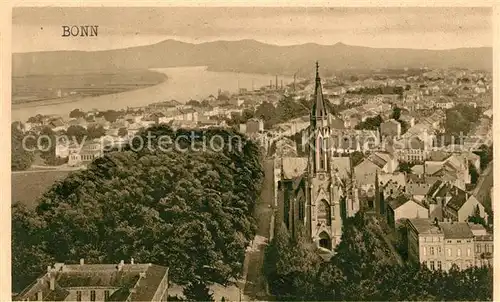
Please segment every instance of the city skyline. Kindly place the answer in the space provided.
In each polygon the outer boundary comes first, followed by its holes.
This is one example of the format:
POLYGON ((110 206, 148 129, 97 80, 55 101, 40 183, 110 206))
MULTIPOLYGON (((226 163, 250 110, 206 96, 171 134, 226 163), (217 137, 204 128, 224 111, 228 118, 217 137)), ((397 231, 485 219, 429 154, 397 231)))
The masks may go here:
POLYGON ((488 8, 434 8, 430 7, 410 8, 250 8, 233 7, 229 8, 188 8, 172 7, 150 8, 52 8, 14 8, 13 13, 13 52, 51 51, 56 50, 100 50, 124 48, 152 44, 171 39, 191 43, 201 43, 222 40, 230 41, 252 39, 266 44, 283 45, 292 45, 312 43, 323 45, 343 44, 379 48, 446 49, 468 47, 491 47, 493 43, 492 24, 492 10, 488 8), (99 36, 93 39, 61 38, 61 25, 79 25, 99 24, 99 36))

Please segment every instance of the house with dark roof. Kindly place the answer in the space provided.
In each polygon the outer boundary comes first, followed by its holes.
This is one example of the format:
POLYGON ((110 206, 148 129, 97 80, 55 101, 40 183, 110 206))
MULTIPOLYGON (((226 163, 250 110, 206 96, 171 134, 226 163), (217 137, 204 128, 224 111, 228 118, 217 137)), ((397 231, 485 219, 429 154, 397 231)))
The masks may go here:
POLYGON ((451 199, 445 204, 444 211, 445 217, 450 219, 454 221, 466 222, 470 216, 474 216, 476 212, 487 221, 488 220, 488 216, 483 205, 478 201, 476 197, 456 187, 451 190, 451 199))
POLYGON ((48 266, 45 274, 36 280, 13 299, 17 301, 167 301, 168 277, 168 268, 150 263, 142 264, 134 263, 133 259, 127 264, 122 261, 118 264, 86 264, 82 258, 79 264, 71 264, 57 263, 53 266, 48 266))

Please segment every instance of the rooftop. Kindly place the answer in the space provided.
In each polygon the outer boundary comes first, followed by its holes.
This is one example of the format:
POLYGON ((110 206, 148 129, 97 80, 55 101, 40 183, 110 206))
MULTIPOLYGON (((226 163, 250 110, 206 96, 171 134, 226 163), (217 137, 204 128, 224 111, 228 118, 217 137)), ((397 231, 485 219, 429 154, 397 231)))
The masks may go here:
POLYGON ((65 289, 75 287, 88 287, 89 289, 103 287, 110 290, 109 301, 151 301, 168 272, 168 268, 150 263, 146 264, 125 264, 123 261, 119 264, 84 264, 82 259, 82 264, 72 264, 56 263, 54 267, 49 266, 46 274, 39 278, 16 297, 15 300, 34 300, 36 294, 42 293, 43 301, 64 301, 70 293, 65 289))
POLYGON ((441 228, 444 234, 445 239, 462 239, 473 238, 473 234, 467 222, 453 222, 451 223, 438 223, 441 228))

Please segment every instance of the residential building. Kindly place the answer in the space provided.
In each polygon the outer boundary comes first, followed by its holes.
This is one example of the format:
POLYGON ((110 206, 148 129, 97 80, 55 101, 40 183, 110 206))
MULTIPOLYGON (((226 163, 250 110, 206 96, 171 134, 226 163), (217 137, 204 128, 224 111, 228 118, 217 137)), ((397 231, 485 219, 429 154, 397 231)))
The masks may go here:
POLYGON ((395 228, 397 222, 398 223, 403 219, 424 218, 428 218, 429 212, 427 207, 422 203, 405 194, 402 194, 396 197, 389 197, 384 201, 387 206, 386 212, 388 224, 395 228))
POLYGON ((46 273, 31 284, 13 299, 17 301, 167 301, 168 295, 168 268, 150 263, 142 264, 133 263, 133 258, 130 264, 122 261, 118 264, 85 264, 82 258, 79 264, 73 264, 55 263, 54 267, 48 265, 46 273))
POLYGON ((450 219, 454 221, 466 222, 470 216, 474 216, 478 212, 481 218, 482 217, 487 221, 489 216, 486 214, 484 206, 476 199, 476 197, 456 187, 451 190, 451 198, 446 204, 444 208, 444 213, 445 217, 450 219))
POLYGON ((434 271, 439 269, 448 270, 454 265, 459 269, 465 269, 475 265, 474 236, 468 224, 464 222, 447 223, 441 222, 433 222, 427 219, 407 219, 408 245, 408 257, 410 261, 415 261, 421 263, 434 271))
POLYGON ((401 134, 401 124, 397 121, 393 119, 391 119, 380 124, 380 133, 382 137, 400 138, 401 134))
POLYGON ((479 224, 469 223, 469 225, 474 236, 475 254, 475 265, 478 266, 490 265, 493 266, 493 255, 494 241, 493 234, 487 231, 483 226, 479 224))

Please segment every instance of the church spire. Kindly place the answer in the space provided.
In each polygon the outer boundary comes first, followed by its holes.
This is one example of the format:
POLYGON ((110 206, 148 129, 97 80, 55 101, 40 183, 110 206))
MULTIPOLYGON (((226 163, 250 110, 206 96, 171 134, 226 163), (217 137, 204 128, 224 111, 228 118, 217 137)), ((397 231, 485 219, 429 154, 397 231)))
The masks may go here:
POLYGON ((321 81, 321 79, 319 75, 319 64, 316 60, 316 74, 315 83, 314 100, 312 111, 312 118, 313 120, 327 118, 327 110, 326 105, 324 101, 322 90, 321 81))

